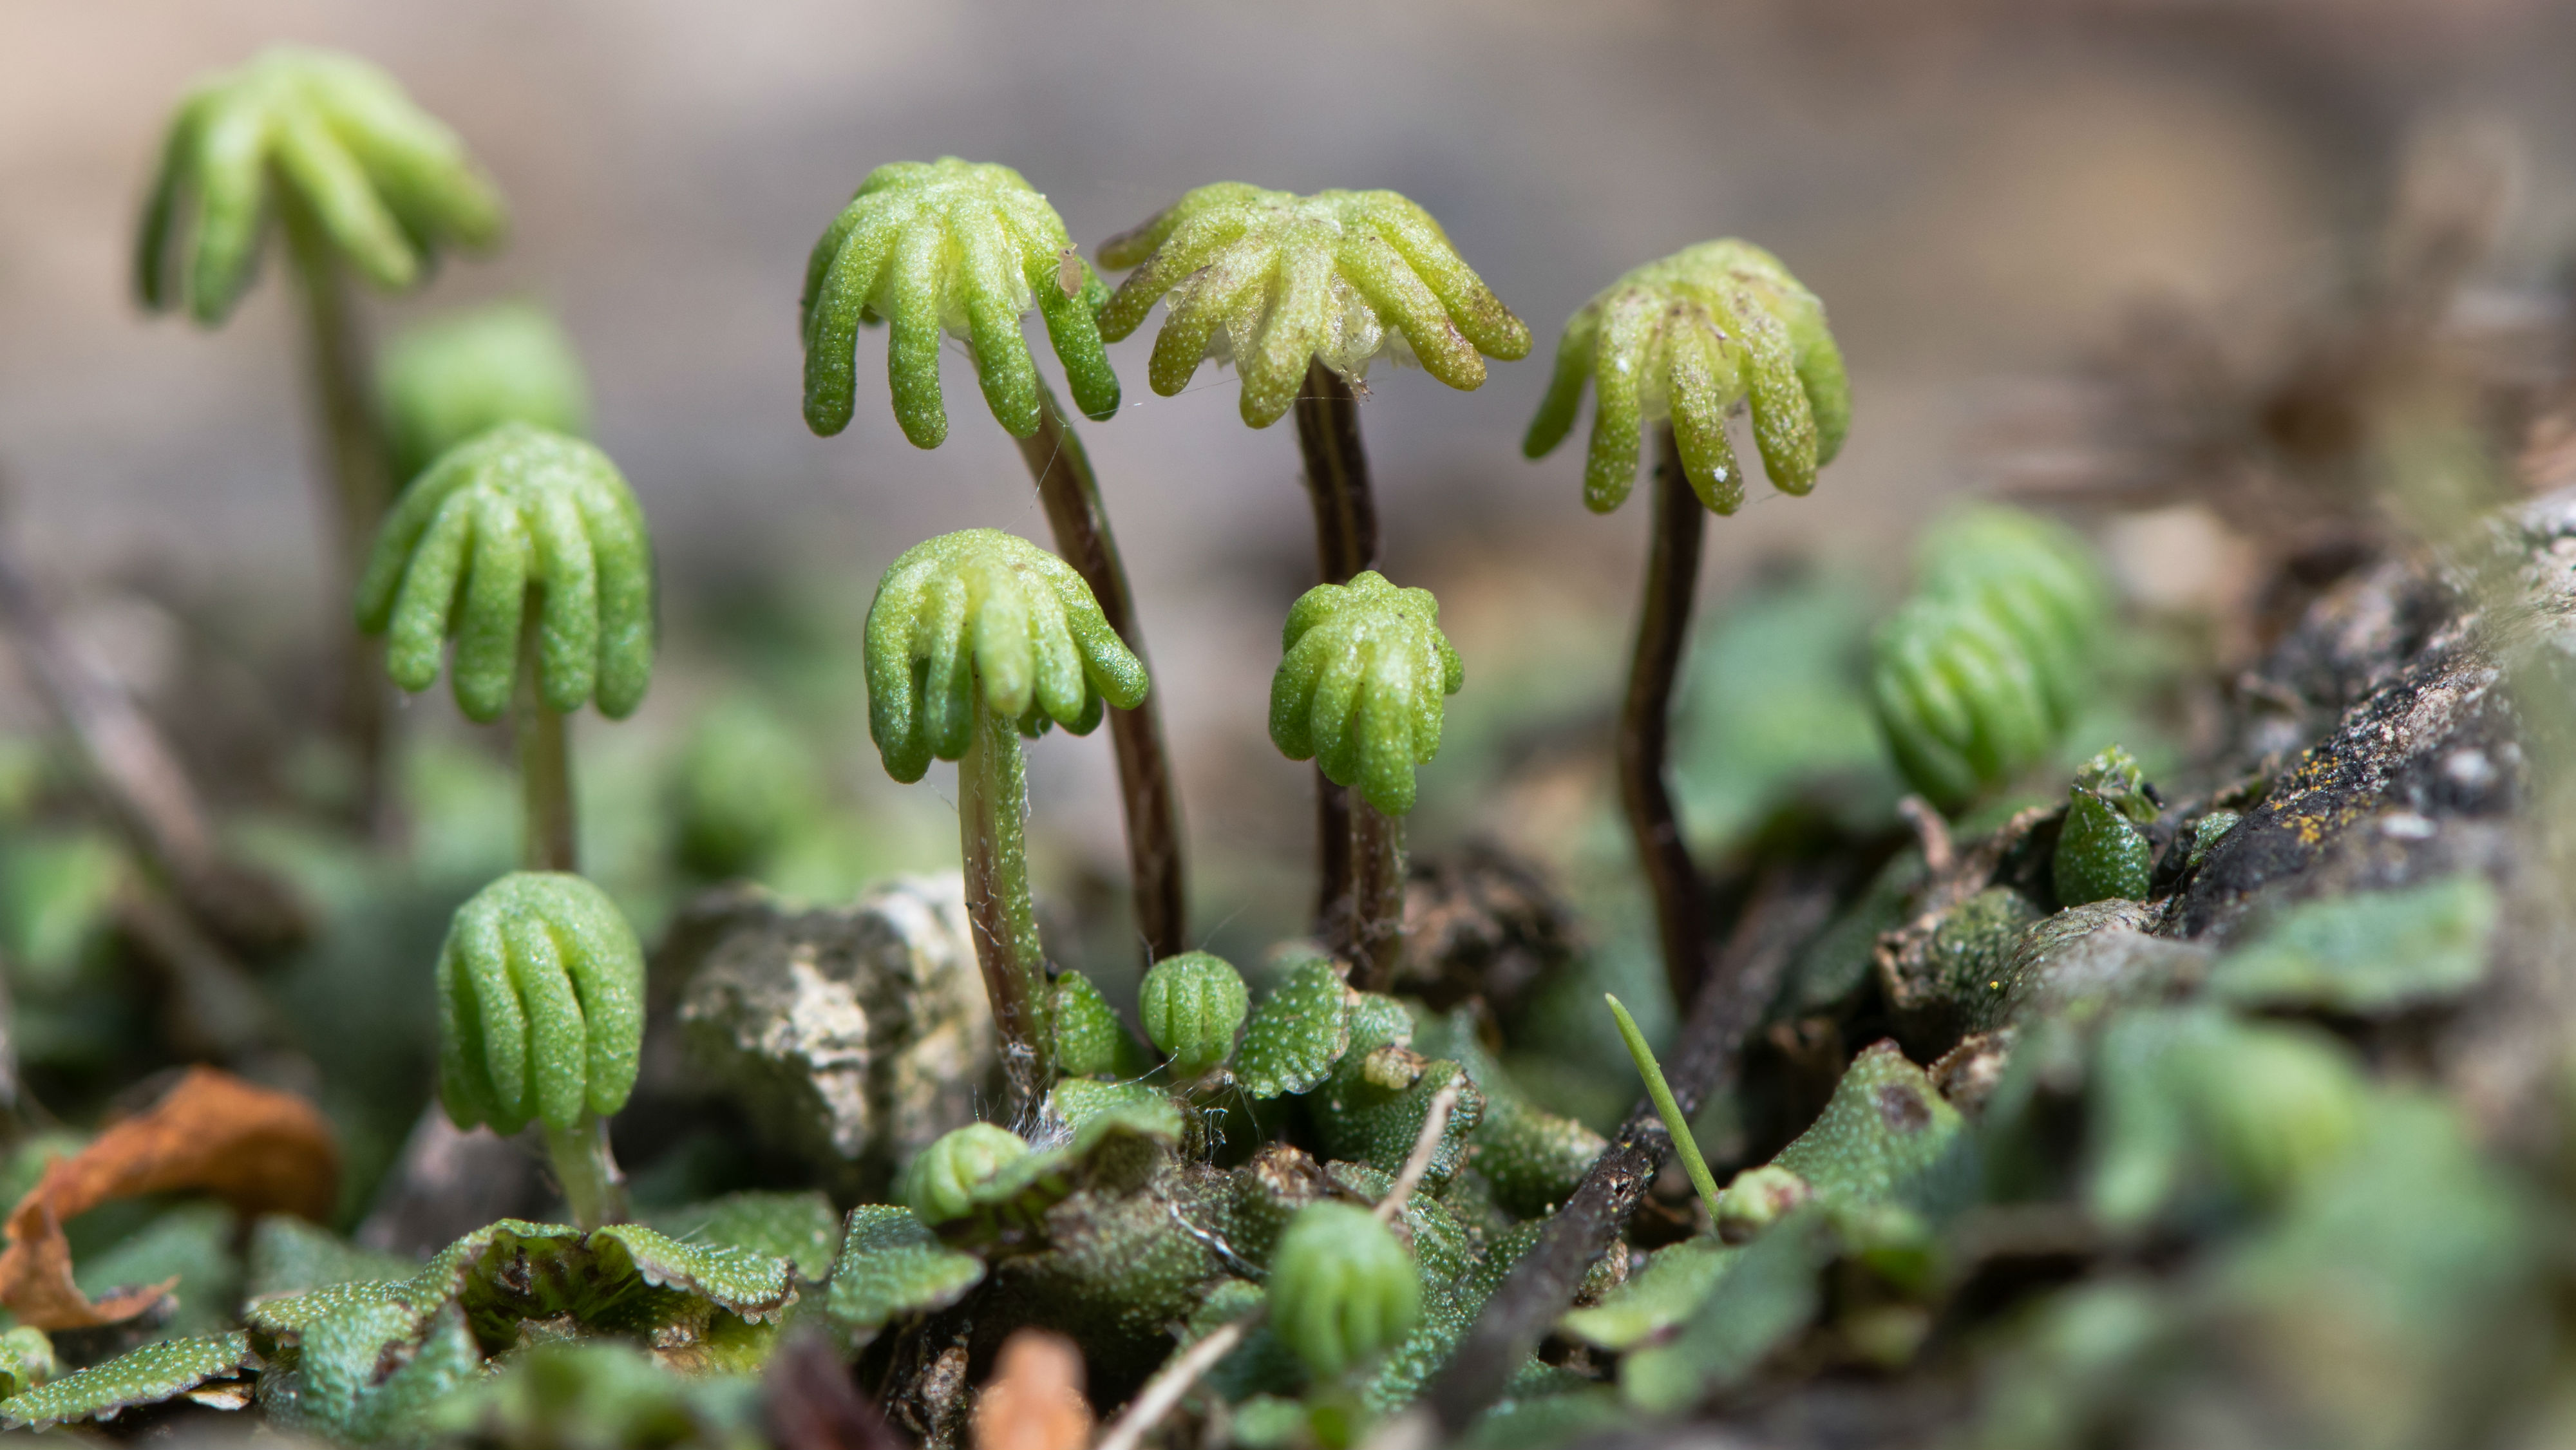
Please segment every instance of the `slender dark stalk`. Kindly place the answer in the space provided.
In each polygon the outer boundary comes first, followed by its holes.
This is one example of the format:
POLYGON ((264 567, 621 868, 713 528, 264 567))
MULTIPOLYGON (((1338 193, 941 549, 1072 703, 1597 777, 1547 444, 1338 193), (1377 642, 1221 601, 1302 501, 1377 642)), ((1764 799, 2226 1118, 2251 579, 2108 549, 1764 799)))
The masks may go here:
POLYGON ((1629 686, 1619 725, 1617 767, 1621 795, 1643 871, 1653 897, 1668 983, 1676 1011, 1688 1010, 1704 976, 1706 949, 1700 886, 1665 779, 1671 704, 1693 606, 1706 514, 1684 476, 1674 432, 1668 424, 1659 430, 1649 551, 1629 686))
POLYGON ((1052 1079, 1052 1035, 1046 962, 1036 926, 1025 861, 1026 768, 1015 721, 993 714, 977 689, 968 750, 958 763, 958 802, 967 899, 978 960, 992 1007, 1003 1060, 1010 1121, 1020 1121, 1034 1111, 1052 1079))
POLYGON ((1383 813, 1355 792, 1348 795, 1350 818, 1350 857, 1354 879, 1348 899, 1350 909, 1334 917, 1335 933, 1326 936, 1329 951, 1354 964, 1353 982, 1364 991, 1390 991, 1402 967, 1406 944, 1402 925, 1407 868, 1404 819, 1383 813))
MULTIPOLYGON (((1459 1435, 1495 1399, 1572 1301, 1588 1268, 1612 1245, 1647 1192, 1674 1146, 1654 1102, 1641 1099, 1565 1205, 1548 1220, 1541 1237, 1494 1293, 1447 1366, 1426 1390, 1426 1399, 1446 1436, 1459 1435)), ((1680 1115, 1693 1115, 1737 1070, 1744 1041, 1756 1026, 1789 959, 1828 921, 1841 883, 1841 871, 1776 867, 1766 874, 1728 939, 1709 989, 1700 994, 1673 1047, 1667 1085, 1680 1115)))
MULTIPOLYGON (((1310 361, 1306 382, 1293 410, 1315 519, 1319 582, 1343 584, 1377 563, 1378 533, 1368 466, 1361 438, 1356 394, 1339 375, 1319 360, 1310 361)), ((1350 918, 1355 879, 1351 856, 1352 824, 1349 791, 1325 778, 1319 766, 1316 771, 1319 875, 1315 920, 1318 935, 1331 940, 1334 920, 1350 918)))
MULTIPOLYGON (((1189 950, 1184 850, 1173 774, 1159 719, 1158 694, 1151 694, 1134 710, 1110 709, 1108 722, 1119 769, 1129 849, 1133 908, 1137 932, 1145 944, 1148 963, 1189 950)), ((1084 579, 1112 627, 1139 660, 1147 659, 1130 589, 1087 454, 1051 390, 1040 380, 1040 429, 1019 444, 1046 510, 1059 552, 1084 579)))
POLYGON ((538 603, 532 592, 524 612, 512 713, 523 789, 523 863, 532 871, 578 872, 577 823, 566 726, 563 716, 545 703, 538 685, 537 629, 538 603))
MULTIPOLYGON (((371 370, 351 294, 320 223, 290 187, 280 189, 280 217, 305 307, 309 373, 329 479, 324 507, 334 535, 325 574, 333 617, 348 620, 347 599, 362 569, 394 490, 371 397, 371 370)), ((359 819, 378 839, 389 839, 398 829, 388 776, 390 717, 379 642, 361 633, 352 621, 344 624, 340 642, 339 724, 360 768, 359 819)))

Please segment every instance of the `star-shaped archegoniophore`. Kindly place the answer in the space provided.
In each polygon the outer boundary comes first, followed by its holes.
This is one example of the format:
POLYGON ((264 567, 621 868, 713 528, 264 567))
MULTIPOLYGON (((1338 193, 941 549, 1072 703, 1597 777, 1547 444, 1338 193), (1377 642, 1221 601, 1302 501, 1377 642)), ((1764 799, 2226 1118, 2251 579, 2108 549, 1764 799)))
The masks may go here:
POLYGON ((1040 425, 1039 380, 1019 320, 1034 305, 1040 312, 1080 410, 1103 421, 1116 413, 1120 392, 1094 319, 1108 290, 1074 252, 1059 214, 1014 169, 950 159, 888 164, 873 171, 811 251, 801 313, 806 349, 805 417, 814 433, 829 436, 846 428, 854 409, 855 332, 862 322, 890 321, 889 369, 895 414, 909 441, 926 449, 943 443, 948 425, 938 376, 943 332, 969 338, 985 397, 996 418, 1014 437, 1029 438, 1040 425))
POLYGON ((402 290, 417 281, 442 247, 482 248, 498 238, 506 222, 501 201, 452 130, 414 105, 391 75, 354 57, 299 47, 280 47, 198 84, 183 101, 167 132, 161 164, 138 237, 137 280, 145 305, 160 311, 184 299, 198 321, 211 326, 224 318, 250 283, 258 241, 276 204, 272 184, 289 189, 346 262, 379 287, 402 290))
POLYGON ((1850 402, 1843 364, 1818 300, 1767 251, 1737 239, 1702 243, 1629 272, 1578 310, 1561 336, 1551 387, 1525 438, 1524 453, 1533 460, 1553 450, 1573 427, 1585 380, 1592 379, 1598 396, 1586 470, 1586 504, 1599 513, 1616 508, 1631 491, 1638 470, 1641 426, 1670 418, 1687 478, 1705 505, 1720 514, 1733 513, 1743 500, 1743 478, 1725 431, 1725 417, 1739 400, 1749 404, 1755 441, 1773 486, 1795 495, 1810 491, 1818 469, 1836 454, 1849 425, 1850 402))
POLYGON ((437 964, 442 1097, 452 1119, 465 1128, 487 1123, 506 1137, 537 1118, 560 1130, 571 1127, 585 1112, 607 1117, 624 1105, 637 1075, 643 1026, 643 957, 634 929, 603 891, 578 875, 517 871, 489 884, 457 911, 437 964))
POLYGON ((978 687, 985 707, 1034 733, 1050 720, 1078 734, 1088 733, 1102 718, 1104 702, 1126 710, 1142 702, 1149 684, 1143 664, 1110 627, 1089 588, 1068 564, 1028 541, 994 529, 969 529, 927 540, 903 554, 882 578, 868 617, 865 646, 871 732, 890 775, 906 783, 921 779, 931 759, 958 760, 969 747, 978 687))
POLYGON ((402 688, 417 693, 435 684, 446 638, 456 637, 453 688, 463 713, 480 723, 498 719, 511 700, 528 595, 537 595, 537 687, 546 707, 566 713, 594 700, 603 715, 622 719, 640 703, 649 680, 654 640, 650 542, 642 512, 613 461, 591 444, 525 423, 498 426, 446 452, 405 490, 384 524, 357 595, 360 628, 388 635, 387 671, 402 688))
POLYGON ((1396 587, 1374 571, 1364 571, 1347 585, 1321 584, 1309 590, 1293 606, 1284 632, 1283 655, 1271 691, 1270 732, 1277 747, 1292 760, 1314 759, 1332 783, 1361 790, 1368 802, 1387 815, 1406 815, 1415 801, 1414 767, 1435 757, 1441 743, 1446 697, 1463 685, 1463 663, 1437 626, 1437 601, 1427 589, 1396 587))
POLYGON ((1179 394, 1206 356, 1232 360, 1243 382, 1240 413, 1249 425, 1264 428, 1284 415, 1297 397, 1310 359, 1319 359, 1347 379, 1360 378, 1370 360, 1397 339, 1432 376, 1465 391, 1485 381, 1484 357, 1519 360, 1532 346, 1529 331, 1462 260, 1437 222, 1419 206, 1394 191, 1327 191, 1304 197, 1228 181, 1195 189, 1149 223, 1098 248, 1103 266, 1134 269, 1099 315, 1100 334, 1114 342, 1134 332, 1156 300, 1170 294, 1168 316, 1152 350, 1148 380, 1160 396, 1179 394))

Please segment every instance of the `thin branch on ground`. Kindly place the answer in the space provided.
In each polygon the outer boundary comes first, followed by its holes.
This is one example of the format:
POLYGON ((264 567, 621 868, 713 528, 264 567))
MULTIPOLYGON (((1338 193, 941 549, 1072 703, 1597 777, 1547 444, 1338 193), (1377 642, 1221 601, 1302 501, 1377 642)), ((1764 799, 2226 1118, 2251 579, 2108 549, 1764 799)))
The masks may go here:
POLYGON ((1401 1214, 1409 1199, 1429 1169, 1444 1134, 1450 1116, 1460 1095, 1460 1080, 1455 1078, 1438 1091, 1427 1108, 1420 1133, 1391 1190, 1373 1211, 1381 1223, 1390 1223, 1401 1214))
MULTIPOLYGON (((1616 1241, 1673 1149, 1655 1105, 1641 1100, 1572 1195, 1496 1293, 1424 1397, 1446 1435, 1459 1434, 1489 1406, 1571 1302, 1590 1266, 1616 1241)), ((1678 1037, 1667 1082, 1683 1114, 1692 1114, 1737 1070, 1742 1046, 1792 955, 1829 920, 1843 874, 1831 868, 1783 866, 1766 873, 1714 965, 1716 969, 1678 1037)))

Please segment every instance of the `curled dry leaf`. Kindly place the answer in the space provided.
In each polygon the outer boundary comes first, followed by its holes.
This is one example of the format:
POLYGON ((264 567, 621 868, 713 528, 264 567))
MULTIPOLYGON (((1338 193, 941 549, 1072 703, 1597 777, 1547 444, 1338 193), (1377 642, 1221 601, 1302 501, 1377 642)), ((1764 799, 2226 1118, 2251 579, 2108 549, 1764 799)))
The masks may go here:
POLYGON ((24 1324, 50 1331, 116 1323, 146 1311, 168 1290, 168 1284, 124 1290, 94 1304, 76 1287, 62 1223, 113 1199, 177 1191, 200 1191, 221 1199, 247 1215, 283 1211, 320 1221, 335 1205, 340 1159, 330 1128, 317 1110, 304 1099, 255 1086, 216 1069, 196 1067, 150 1109, 111 1125, 77 1155, 52 1161, 39 1182, 12 1209, 6 1223, 7 1247, 0 1254, 0 1301, 24 1324))
POLYGON ((1085 1365, 1080 1351, 1068 1338, 1040 1331, 1020 1330, 1005 1341, 998 1355, 995 1374, 980 1393, 973 1415, 973 1442, 978 1450, 1080 1450, 1090 1442, 1095 1418, 1084 1394, 1085 1365))

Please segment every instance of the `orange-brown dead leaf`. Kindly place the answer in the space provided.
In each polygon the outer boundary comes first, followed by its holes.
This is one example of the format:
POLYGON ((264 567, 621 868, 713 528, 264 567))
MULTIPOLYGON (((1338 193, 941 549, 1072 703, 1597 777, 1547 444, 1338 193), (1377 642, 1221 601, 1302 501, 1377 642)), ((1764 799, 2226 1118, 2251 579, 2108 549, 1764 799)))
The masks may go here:
POLYGON ((0 1300, 23 1324, 50 1331, 115 1323, 146 1311, 167 1292, 168 1284, 128 1290, 94 1304, 75 1285, 62 1223, 113 1199, 184 1190, 200 1191, 222 1199, 246 1215, 283 1210, 317 1221, 327 1216, 337 1199, 339 1157, 329 1126, 313 1106, 301 1098, 257 1087, 215 1068, 195 1067, 151 1109, 112 1124, 78 1154, 50 1162, 40 1182, 9 1212, 6 1247, 0 1254, 0 1300))
POLYGON ((999 1351, 993 1377, 982 1389, 973 1412, 973 1442, 977 1450, 1083 1450, 1090 1440, 1095 1417, 1083 1393, 1085 1365, 1078 1347, 1060 1335, 1023 1329, 1009 1336, 999 1351))

